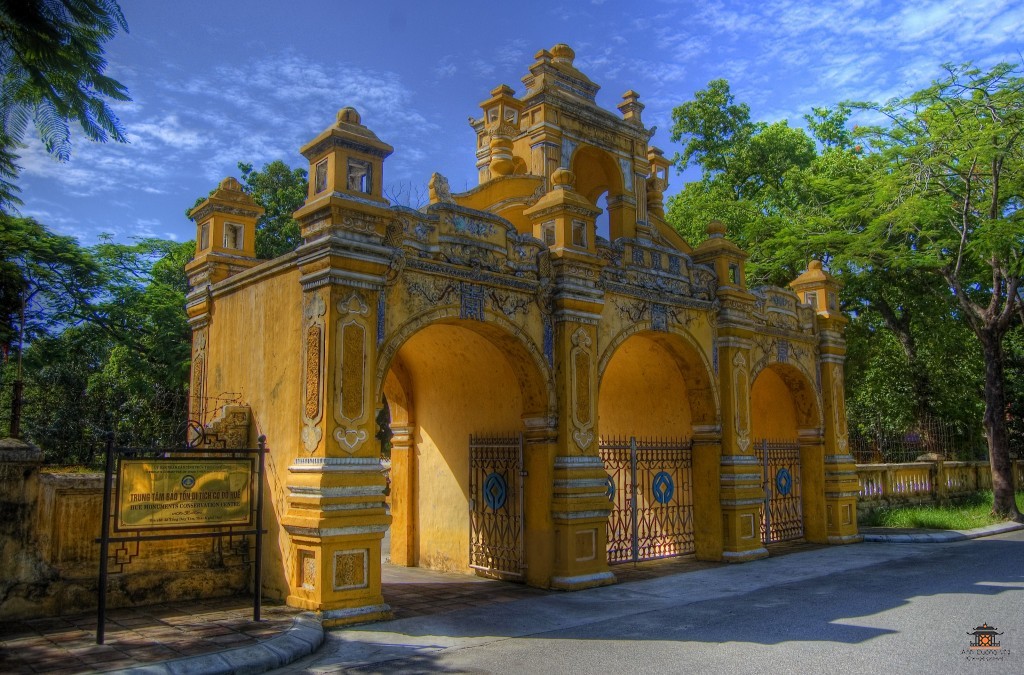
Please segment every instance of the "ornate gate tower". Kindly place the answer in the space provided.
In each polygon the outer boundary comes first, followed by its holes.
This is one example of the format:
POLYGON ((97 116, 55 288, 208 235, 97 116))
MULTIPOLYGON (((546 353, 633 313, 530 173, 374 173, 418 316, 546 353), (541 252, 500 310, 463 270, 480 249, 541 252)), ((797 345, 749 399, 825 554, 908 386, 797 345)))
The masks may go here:
POLYGON ((572 590, 613 583, 623 544, 637 552, 740 562, 768 556, 766 544, 791 536, 822 543, 856 542, 856 475, 847 448, 842 378, 844 321, 835 307, 836 282, 814 260, 789 289, 746 287, 744 252, 726 238, 726 225, 711 222, 708 239, 694 249, 665 222, 663 200, 670 164, 650 142, 638 94, 626 91, 616 113, 596 105, 597 85, 575 67, 572 48, 560 45, 537 53, 520 96, 506 84, 492 90, 473 119, 479 186, 456 194, 438 173, 429 182, 429 203, 419 210, 390 205, 381 193, 390 151, 352 108, 342 108, 335 122, 301 149, 309 164, 309 193, 296 215, 304 242, 296 251, 270 261, 256 261, 252 246, 260 210, 231 178, 193 211, 200 247, 189 267, 195 411, 204 396, 236 391, 271 448, 266 521, 275 524, 266 552, 273 572, 265 591, 319 612, 328 624, 370 620, 390 613, 381 591, 381 557, 386 533, 391 563, 519 579, 531 585, 572 590), (377 413, 386 406, 390 420, 389 477, 382 470, 377 413), (613 468, 615 448, 640 469, 626 475, 613 468))

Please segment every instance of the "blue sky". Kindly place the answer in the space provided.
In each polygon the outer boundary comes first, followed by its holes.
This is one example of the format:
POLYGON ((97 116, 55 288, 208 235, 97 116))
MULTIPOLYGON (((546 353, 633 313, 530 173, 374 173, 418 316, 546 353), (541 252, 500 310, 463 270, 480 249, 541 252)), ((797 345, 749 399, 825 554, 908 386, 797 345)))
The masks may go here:
MULTIPOLYGON (((127 85, 133 101, 115 107, 131 141, 128 145, 90 143, 78 132, 69 164, 56 164, 33 142, 22 154, 22 213, 90 245, 104 232, 123 242, 142 235, 187 240, 195 234, 183 211, 227 174, 237 176, 238 160, 261 165, 278 158, 293 166, 307 166, 297 149, 333 122, 338 109, 350 104, 360 111, 363 122, 396 149, 385 165, 385 183, 423 189, 434 170, 446 175, 457 192, 475 185, 474 136, 467 122, 491 89, 504 82, 522 94, 522 78, 537 51, 565 41, 576 50, 576 66, 602 87, 597 102, 612 111, 628 88, 636 90, 645 104, 644 123, 659 128, 652 141, 670 156, 679 148, 669 140, 672 109, 714 78, 727 78, 737 99, 749 104, 755 119, 786 119, 798 126, 810 108, 846 100, 880 100, 918 90, 940 75, 940 63, 971 61, 985 67, 1000 61, 1021 62, 1024 4, 1018 0, 947 0, 907 2, 900 0, 794 0, 749 2, 571 0, 492 3, 454 1, 333 1, 121 0, 130 30, 108 42, 109 74, 127 85)), ((674 175, 669 194, 678 191, 684 178, 674 175)))

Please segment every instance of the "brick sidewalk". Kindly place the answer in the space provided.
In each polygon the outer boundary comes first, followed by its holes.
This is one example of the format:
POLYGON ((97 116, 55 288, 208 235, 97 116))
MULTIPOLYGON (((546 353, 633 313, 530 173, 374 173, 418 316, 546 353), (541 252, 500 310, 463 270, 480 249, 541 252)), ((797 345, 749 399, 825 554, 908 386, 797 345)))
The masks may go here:
POLYGON ((188 656, 194 656, 254 644, 284 632, 300 610, 280 605, 263 605, 260 623, 252 622, 252 599, 246 597, 168 603, 146 607, 109 610, 107 615, 105 645, 96 645, 96 612, 62 617, 27 620, 0 624, 0 672, 13 674, 44 673, 93 673, 126 668, 188 656))

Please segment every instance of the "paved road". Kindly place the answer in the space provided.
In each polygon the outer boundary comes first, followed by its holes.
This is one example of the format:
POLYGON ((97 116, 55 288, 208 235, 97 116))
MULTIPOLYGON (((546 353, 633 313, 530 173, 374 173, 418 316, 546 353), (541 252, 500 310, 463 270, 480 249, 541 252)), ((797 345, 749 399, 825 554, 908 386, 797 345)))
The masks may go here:
POLYGON ((551 595, 468 610, 332 631, 319 653, 280 672, 326 673, 353 670, 360 672, 629 673, 1024 673, 1024 530, 971 541, 943 544, 870 543, 808 551, 766 560, 575 593, 551 595), (1000 630, 1000 649, 970 653, 971 631, 984 622, 1000 630))

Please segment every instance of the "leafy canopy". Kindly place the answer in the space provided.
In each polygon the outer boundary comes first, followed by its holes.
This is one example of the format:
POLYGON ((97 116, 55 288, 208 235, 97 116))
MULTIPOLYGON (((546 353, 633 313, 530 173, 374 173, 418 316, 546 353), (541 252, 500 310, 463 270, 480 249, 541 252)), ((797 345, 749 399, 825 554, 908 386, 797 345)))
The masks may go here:
POLYGON ((60 161, 68 161, 71 151, 71 122, 78 122, 87 137, 100 143, 111 139, 124 143, 127 139, 118 119, 108 105, 108 101, 130 101, 126 88, 121 83, 103 74, 107 66, 102 46, 120 30, 129 30, 122 12, 115 0, 0 0, 0 209, 19 202, 13 194, 17 189, 13 182, 18 174, 17 149, 22 146, 29 123, 34 125, 48 153, 60 161))

